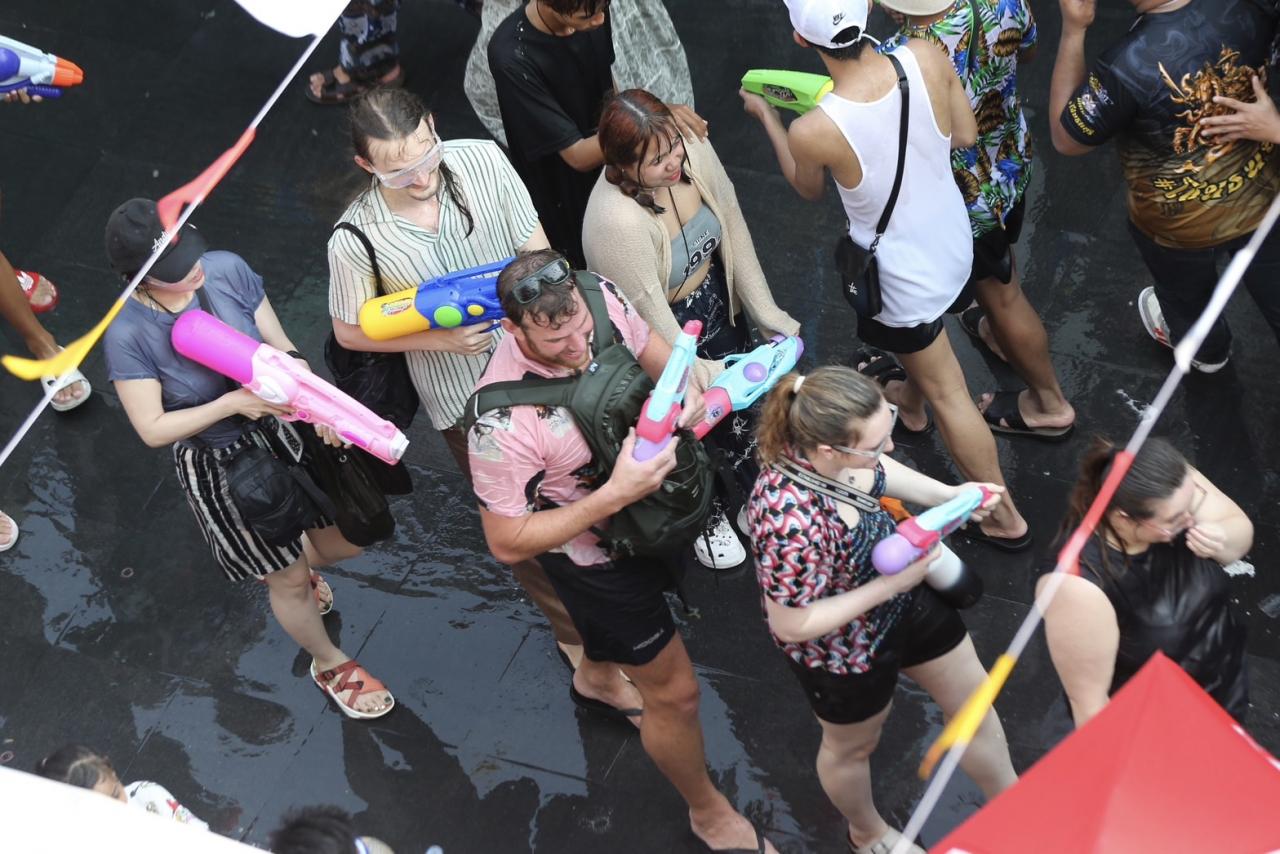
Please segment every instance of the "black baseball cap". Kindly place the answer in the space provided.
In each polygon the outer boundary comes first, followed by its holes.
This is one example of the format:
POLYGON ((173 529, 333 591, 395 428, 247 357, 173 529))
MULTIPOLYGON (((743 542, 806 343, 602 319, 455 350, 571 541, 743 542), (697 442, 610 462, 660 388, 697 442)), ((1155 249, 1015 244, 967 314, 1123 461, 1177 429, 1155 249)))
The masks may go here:
MULTIPOLYGON (((125 277, 132 277, 140 270, 165 231, 158 216, 156 203, 150 199, 135 198, 119 206, 110 216, 105 231, 106 252, 113 268, 125 277)), ((171 283, 181 281, 208 249, 207 242, 194 226, 187 223, 168 245, 163 253, 149 271, 149 275, 158 281, 171 283)))

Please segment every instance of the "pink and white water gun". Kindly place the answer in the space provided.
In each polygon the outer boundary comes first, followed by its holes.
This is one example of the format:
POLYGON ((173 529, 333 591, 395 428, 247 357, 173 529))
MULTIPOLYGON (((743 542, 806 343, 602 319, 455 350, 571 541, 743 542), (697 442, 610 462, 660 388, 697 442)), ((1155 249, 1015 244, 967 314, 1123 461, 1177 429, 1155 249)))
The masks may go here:
POLYGON ((293 410, 285 419, 327 425, 341 437, 389 464, 396 464, 409 444, 407 438, 394 424, 378 416, 362 404, 302 366, 298 361, 268 344, 257 341, 202 310, 192 309, 182 314, 174 325, 170 338, 176 351, 184 356, 239 383, 266 402, 293 410))

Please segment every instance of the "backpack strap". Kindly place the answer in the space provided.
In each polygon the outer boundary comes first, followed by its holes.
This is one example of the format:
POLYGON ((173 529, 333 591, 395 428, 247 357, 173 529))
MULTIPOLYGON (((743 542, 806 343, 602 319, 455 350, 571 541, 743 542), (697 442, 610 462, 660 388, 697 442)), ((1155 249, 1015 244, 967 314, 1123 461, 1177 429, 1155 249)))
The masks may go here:
POLYGON ((362 230, 350 222, 340 221, 334 225, 331 234, 335 234, 340 230, 348 231, 356 237, 363 246, 368 256, 374 274, 376 290, 380 295, 386 293, 380 269, 372 243, 362 230))
MULTIPOLYGON (((558 378, 531 377, 488 384, 474 393, 468 403, 463 422, 464 433, 469 432, 477 421, 486 413, 494 409, 523 405, 569 407, 578 375, 558 378)), ((593 358, 609 346, 613 346, 616 330, 609 315, 599 277, 590 272, 574 271, 575 281, 592 316, 595 330, 592 339, 593 358), (608 330, 605 344, 601 344, 601 330, 608 330)))

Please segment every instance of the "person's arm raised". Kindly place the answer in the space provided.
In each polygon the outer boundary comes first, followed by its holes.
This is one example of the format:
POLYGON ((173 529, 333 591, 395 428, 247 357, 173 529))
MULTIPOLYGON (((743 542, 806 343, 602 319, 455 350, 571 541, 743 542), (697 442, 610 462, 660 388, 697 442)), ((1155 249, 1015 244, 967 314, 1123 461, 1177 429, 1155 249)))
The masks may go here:
POLYGON ((825 186, 824 165, 814 158, 820 147, 815 120, 820 111, 816 110, 793 121, 789 131, 783 124, 777 110, 759 95, 740 89, 739 94, 743 100, 745 112, 760 121, 767 135, 782 173, 799 195, 810 201, 819 201, 822 197, 825 186))
POLYGON ((598 489, 579 500, 561 507, 530 512, 518 517, 503 516, 481 508, 480 515, 485 536, 491 552, 497 560, 510 565, 531 559, 571 541, 624 508, 657 490, 676 463, 675 452, 679 439, 674 439, 652 459, 642 462, 634 460, 635 432, 633 428, 622 444, 616 464, 608 480, 598 489))
POLYGON ((1077 90, 1085 82, 1087 71, 1084 49, 1086 32, 1094 20, 1096 0, 1059 0, 1063 20, 1062 31, 1051 79, 1050 91, 1049 122, 1053 145, 1059 153, 1069 156, 1079 156, 1090 152, 1093 148, 1074 139, 1062 124, 1062 117, 1077 90))
POLYGON ((1205 490, 1205 498, 1195 514, 1195 523, 1187 530, 1186 539, 1188 548, 1196 555, 1214 560, 1225 565, 1243 557, 1252 547, 1255 527, 1240 506, 1220 490, 1199 471, 1192 468, 1192 476, 1196 484, 1205 490))

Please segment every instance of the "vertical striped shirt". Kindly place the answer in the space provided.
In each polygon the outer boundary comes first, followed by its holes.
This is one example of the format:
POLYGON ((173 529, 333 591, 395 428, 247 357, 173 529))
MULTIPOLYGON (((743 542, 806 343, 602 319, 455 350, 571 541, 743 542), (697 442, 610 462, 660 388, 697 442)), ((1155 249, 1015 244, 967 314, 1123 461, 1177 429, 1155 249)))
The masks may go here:
MULTIPOLYGON (((538 216, 526 189, 500 148, 489 140, 451 140, 444 143, 443 161, 454 174, 455 183, 474 219, 474 231, 468 236, 466 218, 447 192, 441 191, 438 232, 430 232, 389 210, 376 181, 348 207, 341 218, 363 230, 373 247, 382 277, 383 294, 413 288, 427 280, 443 274, 505 259, 530 239, 538 224, 538 216)), ((410 374, 435 429, 443 430, 455 426, 493 350, 474 356, 438 351, 410 351, 406 353, 410 374)), ((356 236, 345 230, 337 230, 327 243, 330 274, 329 311, 333 318, 355 325, 362 303, 379 295, 367 252, 356 236)), ((501 333, 495 330, 494 346, 501 333)))

